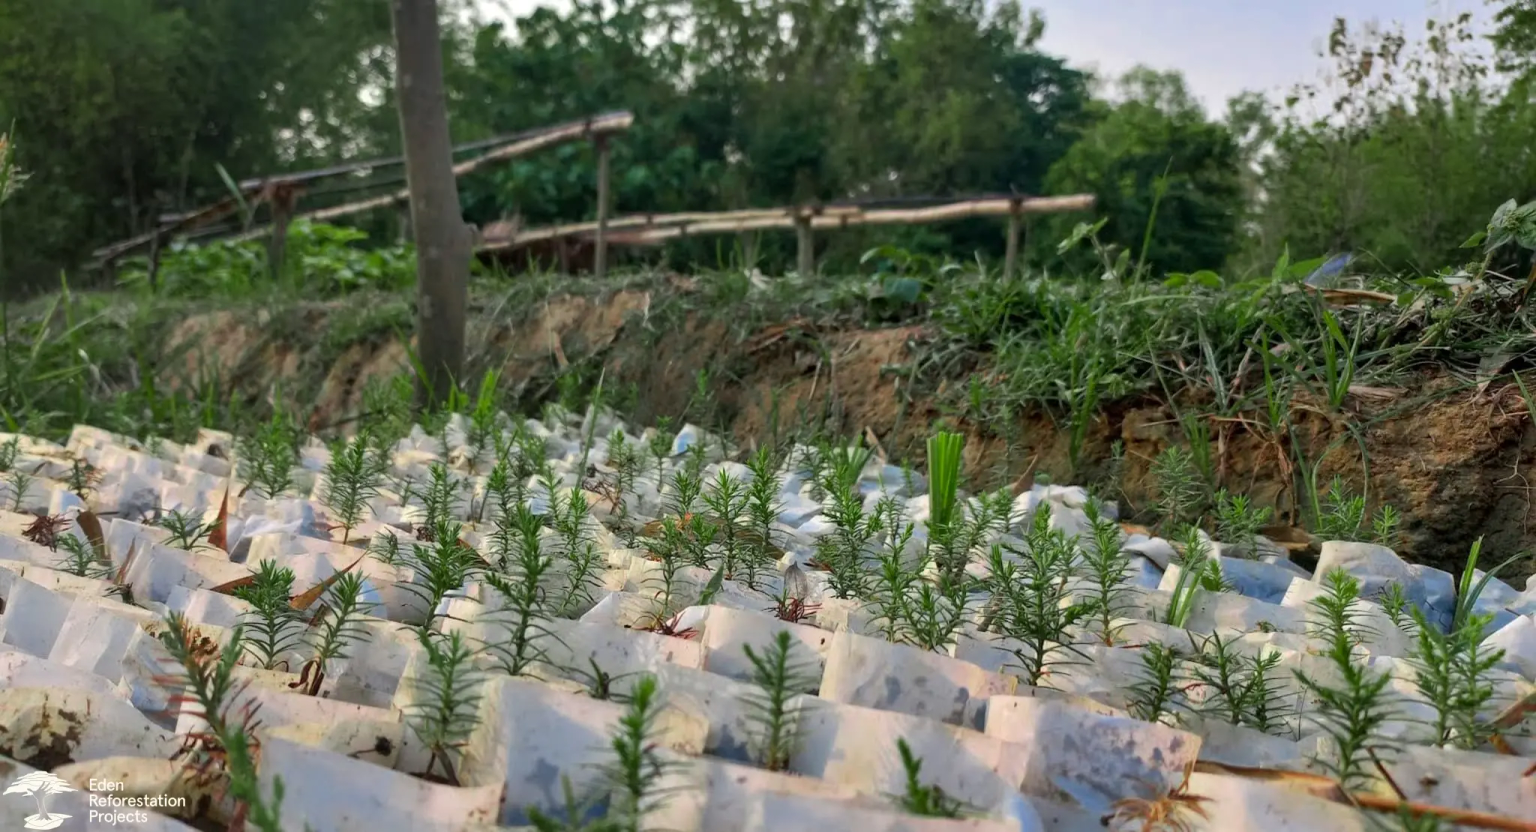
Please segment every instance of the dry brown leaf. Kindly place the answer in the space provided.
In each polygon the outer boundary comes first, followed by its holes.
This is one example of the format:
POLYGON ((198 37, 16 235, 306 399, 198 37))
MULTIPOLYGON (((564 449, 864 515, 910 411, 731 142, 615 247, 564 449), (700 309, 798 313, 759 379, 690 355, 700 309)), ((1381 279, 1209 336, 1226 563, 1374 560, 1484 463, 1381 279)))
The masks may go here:
POLYGON ((209 588, 212 592, 229 595, 233 595, 235 590, 254 585, 256 578, 255 573, 209 588))
POLYGON ((98 516, 90 510, 84 510, 77 515, 76 521, 92 546, 98 558, 106 560, 107 554, 103 527, 98 516))
POLYGON ((229 485, 227 482, 223 496, 219 513, 208 538, 209 544, 219 550, 228 553, 227 538, 228 507, 229 499, 229 485))
POLYGON ((115 575, 113 583, 120 586, 124 585, 126 575, 130 568, 137 554, 137 539, 130 546, 122 564, 115 575))
POLYGON ((303 612, 316 602, 342 576, 358 566, 367 555, 360 556, 350 565, 344 569, 334 573, 323 581, 301 594, 293 597, 290 601, 290 607, 296 611, 303 612))

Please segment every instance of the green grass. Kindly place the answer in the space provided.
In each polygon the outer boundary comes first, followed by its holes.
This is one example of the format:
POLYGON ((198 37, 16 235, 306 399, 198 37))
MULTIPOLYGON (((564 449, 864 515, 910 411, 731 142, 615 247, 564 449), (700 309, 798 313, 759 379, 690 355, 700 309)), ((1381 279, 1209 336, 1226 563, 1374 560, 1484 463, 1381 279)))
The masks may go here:
MULTIPOLYGON (((1426 372, 1469 385, 1525 369, 1524 355, 1536 347, 1536 318, 1490 273, 1467 294, 1453 295, 1440 275, 1376 275, 1352 280, 1354 287, 1397 298, 1397 303, 1328 304, 1301 281, 1318 263, 1282 257, 1266 274, 1219 277, 1214 273, 1109 281, 1028 272, 1006 283, 987 266, 915 262, 893 292, 888 275, 780 277, 759 288, 736 272, 699 272, 686 290, 665 274, 637 271, 602 282, 543 273, 512 276, 482 273, 473 279, 466 386, 511 358, 508 348, 487 337, 495 326, 514 335, 558 294, 603 295, 627 289, 650 294, 643 317, 626 324, 648 348, 684 327, 724 326, 726 341, 740 341, 787 322, 783 340, 813 358, 818 368, 816 399, 795 404, 816 422, 842 415, 833 354, 823 333, 874 326, 919 326, 910 363, 887 368, 903 415, 924 399, 985 435, 1007 439, 1009 463, 1022 460, 1017 414, 1047 413, 1069 437, 1068 461, 1054 474, 1075 480, 1092 479, 1105 449, 1091 447, 1092 428, 1103 413, 1136 401, 1164 402, 1178 417, 1174 443, 1188 455, 1209 503, 1222 486, 1217 448, 1239 428, 1268 438, 1298 473, 1298 493, 1312 493, 1303 480, 1314 464, 1286 426, 1298 408, 1323 412, 1361 440, 1368 419, 1351 386, 1408 386, 1426 372)), ((74 292, 65 283, 52 295, 6 309, 0 337, 0 428, 60 439, 79 421, 131 435, 190 439, 201 426, 243 430, 269 418, 274 394, 302 419, 336 360, 354 345, 408 337, 414 323, 413 299, 407 284, 388 277, 335 284, 332 273, 356 257, 350 240, 323 232, 305 238, 314 280, 298 274, 275 285, 210 276, 193 291, 74 292), (260 366, 216 366, 196 342, 173 349, 168 335, 192 315, 225 309, 273 343, 297 352, 297 370, 275 390, 260 366), (323 279, 341 301, 308 300, 303 288, 323 279)), ((601 379, 622 398, 641 367, 616 380, 600 355, 570 355, 569 383, 559 385, 553 358, 538 367, 537 378, 500 391, 503 406, 529 413, 557 395, 578 396, 601 379)), ((675 383, 677 401, 647 401, 648 413, 722 420, 719 405, 690 387, 689 378, 675 383)), ((717 348, 700 374, 715 391, 751 372, 752 352, 717 348)), ((183 254, 185 270, 237 268, 183 254)), ((889 448, 902 461, 920 463, 923 448, 889 448)))

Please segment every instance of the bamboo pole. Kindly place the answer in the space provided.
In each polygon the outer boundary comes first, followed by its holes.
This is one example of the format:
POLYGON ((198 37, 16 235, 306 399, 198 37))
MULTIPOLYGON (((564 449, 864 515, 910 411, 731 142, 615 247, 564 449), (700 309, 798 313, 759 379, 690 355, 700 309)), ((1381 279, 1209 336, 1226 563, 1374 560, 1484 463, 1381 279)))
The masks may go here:
MULTIPOLYGON (((741 222, 792 217, 797 209, 791 208, 749 209, 719 212, 690 212, 667 214, 643 214, 609 219, 605 228, 610 232, 667 227, 709 222, 741 222)), ((596 222, 582 222, 523 229, 516 220, 501 220, 486 225, 482 230, 485 243, 481 250, 490 251, 558 238, 586 236, 595 233, 597 226, 596 222)), ((851 206, 831 206, 820 209, 823 216, 851 216, 860 213, 861 209, 851 206)))
POLYGON ((1011 281, 1016 273, 1018 256, 1020 221, 1020 214, 1015 203, 1008 215, 1005 245, 1005 255, 1003 271, 1003 277, 1005 281, 1011 281))
POLYGON ((609 190, 610 185, 609 178, 610 153, 606 137, 600 135, 594 138, 597 154, 597 206, 596 233, 594 251, 594 274, 599 279, 605 278, 607 263, 607 230, 609 203, 610 199, 609 190))
MULTIPOLYGON (((1025 215, 1088 210, 1094 206, 1094 196, 1087 194, 1057 197, 1007 198, 968 200, 916 209, 882 209, 866 210, 853 206, 829 206, 809 218, 811 229, 832 229, 869 225, 913 225, 975 217, 1025 215)), ((795 207, 726 212, 636 216, 616 218, 608 221, 609 243, 622 240, 625 244, 646 245, 689 236, 773 229, 795 229, 799 221, 795 207)), ((550 239, 588 236, 596 230, 594 222, 521 230, 509 235, 505 232, 511 225, 494 224, 485 229, 486 243, 481 250, 495 251, 550 239)))
MULTIPOLYGON (((492 163, 531 153, 549 146, 585 137, 595 137, 626 130, 633 124, 633 116, 628 113, 615 113, 585 122, 570 125, 500 147, 455 165, 451 168, 456 179, 492 163)), ((320 222, 404 203, 409 200, 409 186, 379 196, 303 213, 294 217, 320 222)), ((239 242, 263 237, 272 231, 269 225, 226 238, 229 242, 239 242)))

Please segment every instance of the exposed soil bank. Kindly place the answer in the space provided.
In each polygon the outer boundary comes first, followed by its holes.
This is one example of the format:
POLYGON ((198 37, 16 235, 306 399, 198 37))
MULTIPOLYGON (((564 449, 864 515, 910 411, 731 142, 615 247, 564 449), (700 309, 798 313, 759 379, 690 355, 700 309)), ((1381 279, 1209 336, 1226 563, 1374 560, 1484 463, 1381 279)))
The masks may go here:
MULTIPOLYGON (((892 457, 917 462, 935 421, 942 419, 968 433, 966 460, 972 482, 987 484, 1043 473, 1057 480, 1117 482, 1123 501, 1135 510, 1150 500, 1149 461, 1170 443, 1183 441, 1179 427, 1163 404, 1150 400, 1113 403, 1097 415, 1086 439, 1079 472, 1070 471, 1067 432, 1044 412, 1020 412, 1014 447, 955 416, 950 390, 962 390, 967 378, 913 380, 916 358, 935 335, 919 325, 878 328, 820 325, 804 319, 749 323, 732 317, 722 308, 689 301, 689 286, 617 289, 600 296, 556 294, 533 303, 476 303, 471 326, 471 370, 498 368, 509 394, 526 408, 552 396, 562 371, 595 380, 601 368, 606 389, 633 390, 629 411, 642 424, 662 415, 681 416, 693 400, 697 372, 708 372, 710 397, 693 405, 741 440, 789 428, 809 413, 848 435, 869 431, 892 457), (1111 443, 1123 442, 1123 462, 1110 468, 1111 443)), ((1536 462, 1536 436, 1517 387, 1493 387, 1479 394, 1446 378, 1424 377, 1408 391, 1389 398, 1354 402, 1350 419, 1301 405, 1292 410, 1292 435, 1311 460, 1322 459, 1318 480, 1324 484, 1336 474, 1403 512, 1404 556, 1456 572, 1473 540, 1483 535, 1490 562, 1536 546, 1527 468, 1536 462)), ((161 380, 173 385, 189 378, 217 378, 251 401, 276 391, 309 412, 312 427, 344 425, 359 413, 366 383, 407 371, 409 351, 396 332, 409 318, 349 301, 266 314, 224 310, 187 317, 168 335, 161 380), (358 315, 373 315, 375 325, 358 325, 358 315)), ((1223 485, 1291 517, 1297 509, 1296 475, 1283 448, 1247 423, 1212 422, 1213 445, 1223 485)))

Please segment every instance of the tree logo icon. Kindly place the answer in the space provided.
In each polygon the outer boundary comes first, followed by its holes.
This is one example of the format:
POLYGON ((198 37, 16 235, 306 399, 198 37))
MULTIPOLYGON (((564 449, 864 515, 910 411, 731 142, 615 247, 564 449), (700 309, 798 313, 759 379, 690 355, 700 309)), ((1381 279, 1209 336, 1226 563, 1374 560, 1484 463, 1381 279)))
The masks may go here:
POLYGON ((2 795, 25 795, 33 797, 37 803, 38 813, 25 817, 23 825, 26 830, 50 830, 58 827, 72 815, 48 812, 47 797, 52 794, 78 791, 71 784, 49 772, 39 771, 22 776, 11 783, 4 791, 2 795))

